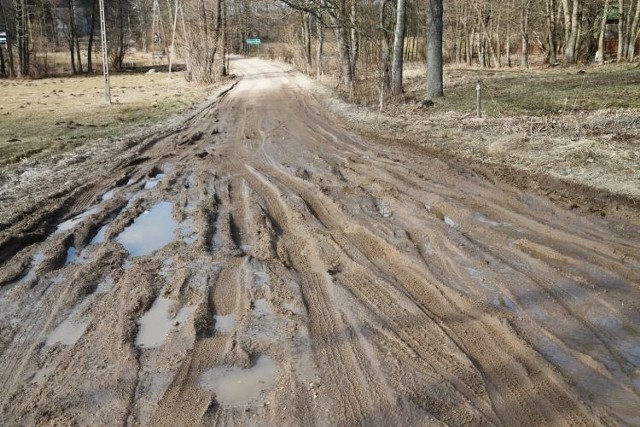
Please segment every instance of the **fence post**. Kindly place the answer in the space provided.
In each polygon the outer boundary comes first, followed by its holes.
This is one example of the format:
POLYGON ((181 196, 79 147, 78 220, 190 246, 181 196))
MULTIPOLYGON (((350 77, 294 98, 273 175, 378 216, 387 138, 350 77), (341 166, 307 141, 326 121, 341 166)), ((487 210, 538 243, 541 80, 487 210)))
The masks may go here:
POLYGON ((481 85, 481 81, 479 80, 476 85, 477 105, 477 116, 478 118, 482 118, 482 104, 481 85))

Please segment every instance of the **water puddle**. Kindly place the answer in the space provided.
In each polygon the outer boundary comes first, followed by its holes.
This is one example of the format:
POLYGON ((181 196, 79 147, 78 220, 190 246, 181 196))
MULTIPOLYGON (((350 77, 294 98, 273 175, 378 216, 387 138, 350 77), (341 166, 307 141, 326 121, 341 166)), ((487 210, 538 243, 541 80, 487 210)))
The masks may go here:
POLYGON ((189 218, 183 222, 179 225, 180 235, 183 239, 186 244, 190 246, 195 242, 197 238, 197 234, 193 230, 193 219, 189 218))
POLYGON ((217 402, 223 406, 237 406, 246 405, 257 401, 258 399, 266 397, 265 394, 274 387, 277 376, 277 364, 269 357, 264 355, 259 357, 251 368, 245 369, 234 367, 220 367, 214 368, 204 373, 199 381, 202 387, 215 393, 217 402))
POLYGON ((272 314, 268 303, 266 299, 259 299, 254 301, 253 302, 253 311, 255 315, 259 317, 268 316, 272 314))
POLYGON ((172 211, 172 204, 169 202, 160 202, 141 215, 115 239, 126 248, 130 255, 134 257, 148 255, 157 250, 162 248, 173 240, 173 233, 177 226, 171 215, 172 211))
POLYGON ((172 301, 161 296, 156 299, 151 307, 138 321, 139 328, 135 343, 137 347, 154 348, 161 346, 165 341, 167 337, 174 328, 178 327, 184 323, 193 311, 193 307, 183 307, 174 318, 169 318, 169 311, 172 301))
POLYGON ((103 194, 103 195, 101 198, 102 201, 107 201, 112 199, 115 193, 115 191, 116 190, 112 189, 103 194))
POLYGON ((107 277, 106 279, 99 283, 94 292, 96 294, 105 294, 109 292, 113 287, 114 285, 114 281, 112 277, 107 277))
POLYGON ((105 241, 105 237, 108 225, 103 225, 100 229, 94 238, 90 241, 90 245, 94 245, 104 243, 105 241))
POLYGON ((69 264, 75 262, 78 257, 78 253, 76 251, 75 247, 72 246, 67 249, 67 252, 65 264, 69 264))
POLYGON ((72 229, 86 218, 91 215, 97 212, 97 207, 94 207, 74 217, 59 224, 56 230, 53 234, 58 234, 72 229))
POLYGON ((79 304, 71 313, 68 317, 51 332, 48 334, 45 346, 51 346, 57 343, 67 346, 75 344, 81 337, 84 333, 89 323, 81 320, 80 310, 81 306, 79 304))
POLYGON ((228 334, 234 331, 236 320, 236 314, 230 314, 228 315, 218 315, 214 316, 215 324, 216 331, 222 334, 228 334))
POLYGON ((156 175, 152 177, 151 177, 145 182, 144 189, 150 189, 154 188, 161 182, 165 175, 164 173, 160 173, 156 175))
POLYGON ((377 204, 378 211, 381 216, 385 218, 391 217, 393 213, 391 209, 386 203, 379 201, 377 204))
POLYGON ((36 271, 39 266, 45 258, 43 251, 39 251, 34 254, 30 269, 27 274, 20 279, 18 283, 26 283, 30 282, 36 278, 36 271))

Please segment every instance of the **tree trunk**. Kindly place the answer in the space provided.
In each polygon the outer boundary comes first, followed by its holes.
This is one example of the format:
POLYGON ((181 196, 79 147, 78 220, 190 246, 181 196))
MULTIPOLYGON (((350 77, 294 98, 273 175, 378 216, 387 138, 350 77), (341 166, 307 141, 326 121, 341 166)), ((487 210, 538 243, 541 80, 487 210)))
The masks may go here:
POLYGON ((529 48, 529 1, 522 2, 521 15, 521 46, 522 50, 521 55, 521 66, 525 69, 529 69, 529 56, 528 52, 529 48))
POLYGON ((355 0, 351 2, 350 25, 351 23, 350 40, 350 53, 351 57, 350 60, 351 66, 352 86, 351 91, 353 88, 353 84, 355 81, 357 74, 357 65, 359 54, 359 37, 357 29, 357 13, 356 6, 357 2, 355 0))
POLYGON ((547 14, 546 18, 547 22, 548 37, 549 51, 549 64, 557 64, 556 45, 556 24, 554 11, 555 9, 555 0, 546 0, 546 10, 547 14))
POLYGON ((227 59, 227 42, 228 38, 227 31, 227 7, 226 0, 220 0, 222 5, 221 8, 222 17, 221 22, 221 44, 222 52, 221 54, 222 58, 222 62, 221 75, 224 77, 228 76, 229 73, 227 59))
POLYGON ((394 34, 391 79, 391 88, 393 95, 398 95, 402 94, 403 88, 403 56, 406 16, 406 4, 405 0, 397 0, 396 17, 396 22, 394 34))
POLYGON ((598 41, 598 50, 596 56, 596 62, 601 65, 605 64, 604 63, 604 37, 606 28, 606 24, 609 12, 610 6, 610 0, 605 0, 605 5, 604 5, 602 18, 600 24, 599 34, 598 41))
POLYGON ((443 54, 442 50, 443 42, 443 0, 428 0, 427 5, 426 31, 427 43, 426 49, 427 71, 427 98, 431 99, 444 96, 443 87, 443 54))
POLYGON ((619 0, 618 4, 619 6, 618 36, 617 60, 619 63, 623 59, 624 45, 624 39, 625 41, 624 32, 624 0, 619 0))
POLYGON ((310 18, 311 16, 309 12, 301 12, 301 21, 303 41, 303 49, 305 65, 305 74, 310 74, 312 69, 311 37, 311 33, 310 18))
POLYGON ((317 39, 316 60, 316 70, 317 78, 321 79, 323 75, 323 48, 324 40, 323 27, 321 21, 317 19, 316 24, 317 39))
POLYGON ((630 63, 634 61, 635 51, 635 47, 638 37, 640 33, 640 0, 638 0, 636 4, 635 14, 633 20, 631 27, 628 29, 629 35, 629 39, 627 51, 627 59, 630 63))
POLYGON ((96 12, 97 0, 92 0, 92 8, 90 28, 89 34, 88 45, 87 50, 88 60, 87 64, 89 73, 93 73, 93 67, 92 56, 94 36, 95 26, 97 13, 96 12))
POLYGON ((579 22, 579 18, 580 0, 574 0, 571 18, 571 26, 570 35, 566 46, 565 47, 565 64, 572 64, 576 62, 576 49, 578 40, 579 22))
MULTIPOLYGON (((570 35, 571 29, 571 16, 569 0, 562 0, 562 6, 564 17, 564 40, 565 52, 569 42, 570 35)), ((573 0, 574 2, 579 0, 573 0)))

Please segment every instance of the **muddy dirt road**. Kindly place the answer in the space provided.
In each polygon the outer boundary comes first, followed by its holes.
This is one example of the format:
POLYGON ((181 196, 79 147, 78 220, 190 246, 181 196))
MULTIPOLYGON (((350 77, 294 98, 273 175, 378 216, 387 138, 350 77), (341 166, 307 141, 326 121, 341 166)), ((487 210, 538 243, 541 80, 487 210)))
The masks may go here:
POLYGON ((174 130, 133 145, 114 159, 84 159, 59 175, 60 187, 32 202, 3 207, 0 234, 0 424, 163 425, 229 424, 258 425, 640 425, 640 241, 638 213, 603 217, 580 209, 568 210, 529 190, 523 191, 453 159, 440 160, 418 147, 360 137, 326 114, 302 78, 274 64, 244 58, 231 63, 240 81, 218 100, 174 130))

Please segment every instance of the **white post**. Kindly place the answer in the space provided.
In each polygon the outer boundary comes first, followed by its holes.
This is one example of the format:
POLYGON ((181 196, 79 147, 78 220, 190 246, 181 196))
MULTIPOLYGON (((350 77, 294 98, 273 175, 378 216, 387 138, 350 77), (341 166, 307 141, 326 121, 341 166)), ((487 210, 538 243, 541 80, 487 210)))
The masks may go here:
POLYGON ((101 25, 101 39, 102 43, 103 63, 104 89, 105 97, 105 101, 107 104, 111 104, 110 93, 109 70, 108 69, 108 58, 107 45, 106 32, 105 17, 104 0, 99 0, 100 17, 101 25))
POLYGON ((481 84, 479 80, 476 85, 477 99, 477 116, 478 118, 482 118, 482 107, 481 88, 481 84))

